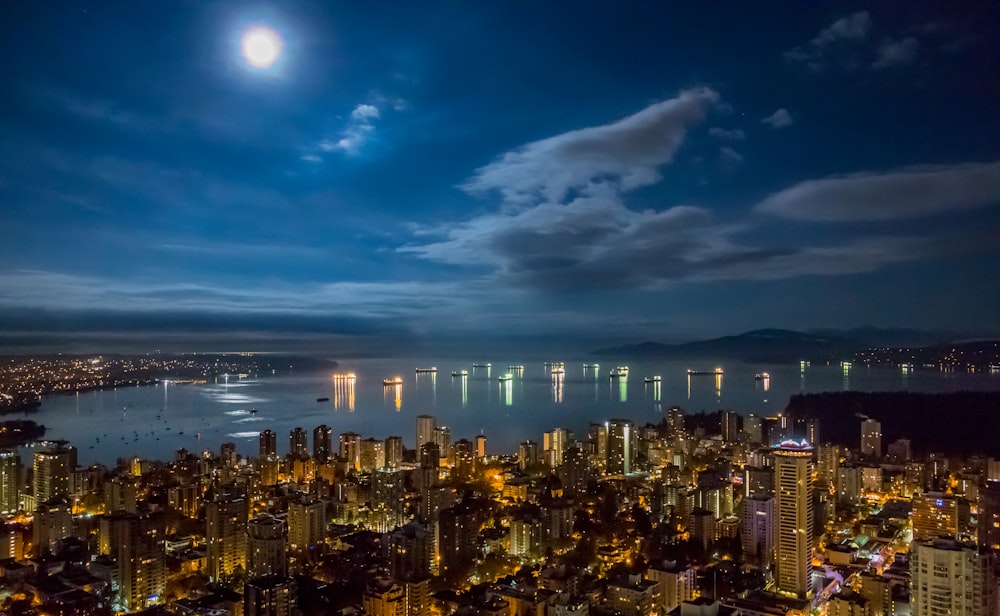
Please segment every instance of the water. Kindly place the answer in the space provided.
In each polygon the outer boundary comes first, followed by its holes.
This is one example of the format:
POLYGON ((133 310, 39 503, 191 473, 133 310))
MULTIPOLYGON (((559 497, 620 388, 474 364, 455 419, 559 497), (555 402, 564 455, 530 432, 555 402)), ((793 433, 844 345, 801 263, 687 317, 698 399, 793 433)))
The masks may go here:
POLYGON ((80 464, 113 464, 118 457, 169 459, 179 447, 198 453, 207 449, 218 452, 221 442, 234 441, 242 454, 257 456, 257 434, 266 428, 277 432, 279 455, 288 451, 287 433, 299 425, 308 431, 325 422, 336 434, 352 431, 368 437, 402 436, 407 447, 414 447, 415 417, 426 412, 451 429, 452 441, 485 433, 489 452, 514 452, 518 442, 529 439, 540 442, 544 431, 566 426, 582 438, 588 424, 622 416, 641 424, 660 421, 663 410, 675 404, 690 412, 730 408, 742 413, 772 414, 783 409, 793 393, 855 389, 863 391, 909 390, 913 391, 1000 390, 1000 375, 951 373, 919 368, 905 375, 899 369, 854 367, 846 373, 840 366, 761 365, 735 362, 653 361, 626 362, 631 368, 628 380, 611 380, 608 373, 616 364, 602 363, 598 371, 583 369, 583 361, 567 361, 564 376, 552 375, 550 367, 538 362, 528 363, 510 382, 497 381, 514 361, 492 360, 492 370, 472 368, 473 361, 410 359, 342 360, 338 374, 355 373, 355 380, 334 379, 331 374, 280 374, 241 379, 233 377, 202 385, 174 384, 44 397, 40 411, 30 417, 48 427, 47 438, 68 440, 78 448, 80 464), (687 376, 687 368, 712 370, 722 366, 725 376, 687 376), (383 379, 398 376, 404 380, 400 387, 383 387, 383 379), (437 374, 415 374, 414 367, 438 366, 437 374), (662 375, 659 385, 644 383, 644 376, 662 375), (452 370, 469 370, 467 379, 450 377, 452 370), (754 379, 755 373, 770 373, 769 383, 754 379))

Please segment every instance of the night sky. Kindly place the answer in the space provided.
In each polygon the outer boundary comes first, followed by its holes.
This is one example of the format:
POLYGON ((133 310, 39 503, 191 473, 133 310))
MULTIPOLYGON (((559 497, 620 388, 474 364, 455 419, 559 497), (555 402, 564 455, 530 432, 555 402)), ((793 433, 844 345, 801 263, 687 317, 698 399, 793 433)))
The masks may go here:
POLYGON ((988 336, 1000 333, 1000 9, 994 1, 950 3, 701 2, 7 2, 0 4, 0 340, 8 348, 66 344, 246 348, 317 343, 348 352, 497 344, 677 341, 760 328, 908 327, 988 336), (243 55, 244 33, 263 26, 279 37, 280 53, 270 66, 255 66, 243 55))

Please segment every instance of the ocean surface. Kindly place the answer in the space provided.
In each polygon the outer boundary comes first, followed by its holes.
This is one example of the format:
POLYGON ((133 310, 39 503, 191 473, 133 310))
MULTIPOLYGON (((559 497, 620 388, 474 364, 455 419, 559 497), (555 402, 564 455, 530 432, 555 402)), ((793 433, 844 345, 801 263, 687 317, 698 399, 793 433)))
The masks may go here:
POLYGON ((149 459, 171 459, 177 449, 218 451, 222 442, 234 442, 241 454, 257 456, 257 434, 267 428, 278 433, 278 454, 288 453, 288 433, 297 426, 307 430, 311 450, 313 428, 326 423, 337 434, 353 431, 367 437, 401 436, 408 449, 414 447, 416 415, 429 414, 451 429, 452 442, 484 433, 489 453, 513 452, 522 440, 542 440, 542 432, 565 426, 582 438, 588 424, 622 416, 641 424, 659 421, 664 410, 675 405, 692 412, 732 409, 742 413, 772 414, 783 409, 793 393, 843 390, 944 392, 962 390, 1000 390, 1000 374, 945 373, 934 369, 867 368, 859 365, 845 371, 838 365, 778 365, 693 361, 636 361, 601 364, 598 369, 584 368, 584 360, 565 361, 565 374, 553 374, 550 366, 539 362, 525 363, 523 371, 507 369, 522 362, 479 357, 476 363, 492 362, 492 368, 473 368, 474 360, 392 359, 342 360, 335 373, 288 373, 223 377, 205 384, 178 383, 46 397, 32 419, 47 426, 47 439, 66 439, 79 450, 79 463, 113 465, 118 458, 137 456, 149 459), (618 365, 629 365, 628 379, 611 379, 608 373, 618 365), (706 375, 688 376, 687 369, 710 370, 723 368, 723 376, 706 375), (382 380, 399 376, 403 384, 385 387, 382 380), (415 374, 415 368, 438 367, 436 374, 415 374), (510 371, 515 378, 502 383, 497 377, 510 371), (661 383, 645 383, 644 377, 661 376, 661 383), (456 370, 468 370, 468 377, 451 377, 456 370), (759 373, 769 373, 769 380, 755 379, 759 373))

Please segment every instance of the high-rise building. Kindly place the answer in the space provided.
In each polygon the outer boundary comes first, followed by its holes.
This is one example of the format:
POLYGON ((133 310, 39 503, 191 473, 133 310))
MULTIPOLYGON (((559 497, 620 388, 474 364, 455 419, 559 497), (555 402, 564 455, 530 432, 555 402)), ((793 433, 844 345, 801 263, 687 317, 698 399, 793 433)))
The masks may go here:
POLYGON ((372 438, 361 439, 359 446, 359 469, 363 472, 370 472, 385 467, 385 441, 372 438))
POLYGON ((881 423, 875 419, 866 418, 861 423, 861 444, 860 451, 862 455, 874 458, 880 458, 882 454, 882 440, 881 423))
POLYGON ((115 558, 119 570, 118 603, 128 612, 142 610, 162 602, 166 585, 166 564, 163 544, 165 529, 163 518, 156 514, 145 514, 141 516, 130 513, 120 512, 101 520, 102 544, 106 540, 105 551, 115 558))
POLYGON ((579 447, 571 447, 564 452, 563 459, 563 464, 559 467, 558 472, 563 488, 567 491, 580 494, 586 491, 588 483, 590 479, 590 470, 586 454, 579 447))
POLYGON ((984 486, 980 488, 978 499, 978 515, 977 542, 980 550, 991 550, 1000 551, 1000 482, 990 480, 985 482, 984 486))
POLYGON ((289 502, 288 517, 288 543, 291 550, 303 552, 313 548, 323 542, 326 531, 326 504, 312 496, 302 496, 289 502))
POLYGON ((812 455, 812 447, 805 441, 783 441, 775 450, 775 463, 776 495, 775 512, 777 523, 775 540, 776 558, 776 582, 779 591, 801 598, 807 598, 811 592, 814 516, 809 468, 812 455))
POLYGON ((399 467, 403 459, 403 441, 401 436, 390 436, 385 439, 384 445, 385 451, 385 466, 394 469, 399 467))
POLYGON ((740 415, 734 411, 730 410, 722 410, 720 414, 720 422, 721 434, 724 441, 730 443, 738 441, 741 435, 740 422, 740 415))
POLYGON ((433 432, 432 440, 439 446, 440 451, 440 455, 444 460, 445 465, 452 465, 452 441, 451 429, 446 426, 436 426, 433 432))
POLYGON ((38 504, 34 512, 32 524, 34 553, 39 555, 46 552, 57 553, 62 541, 73 534, 73 525, 72 508, 65 496, 57 496, 45 502, 38 504))
POLYGON ((20 508, 20 462, 16 450, 0 450, 0 514, 12 514, 17 512, 20 508))
POLYGON ((519 467, 523 470, 538 464, 538 446, 537 442, 528 440, 519 444, 518 455, 519 467))
POLYGON ((607 448, 608 444, 607 434, 608 432, 606 424, 591 423, 588 428, 587 441, 587 452, 588 456, 591 460, 591 467, 599 473, 603 473, 607 463, 607 448))
POLYGON ((262 431, 259 435, 259 457, 262 459, 275 456, 277 455, 276 437, 276 433, 269 429, 262 431))
POLYGON ((58 444, 44 450, 35 452, 33 470, 33 493, 36 503, 44 503, 55 497, 66 496, 70 495, 70 477, 76 466, 76 448, 58 444))
POLYGON ((430 415, 423 414, 416 417, 416 449, 418 452, 425 443, 433 442, 434 434, 434 430, 436 426, 436 421, 434 417, 430 415))
POLYGON ((454 477, 460 481, 470 481, 474 475, 476 460, 474 446, 472 442, 465 439, 461 439, 455 443, 453 448, 455 461, 454 472, 454 477))
POLYGON ((912 513, 911 518, 914 540, 927 540, 941 536, 957 538, 962 527, 963 518, 968 518, 967 510, 968 505, 960 499, 941 492, 925 492, 914 495, 912 499, 912 513))
POLYGON ((244 590, 244 616, 292 616, 295 610, 297 591, 297 585, 294 579, 280 576, 265 576, 251 579, 246 582, 244 590))
POLYGON ((210 580, 214 582, 232 576, 238 568, 246 570, 247 538, 246 529, 248 518, 248 503, 243 496, 228 492, 219 492, 205 505, 206 511, 207 573, 210 580))
POLYGON ((636 446, 636 436, 633 421, 625 419, 613 419, 608 422, 607 433, 608 437, 606 473, 614 475, 621 475, 633 472, 636 446))
POLYGON ((431 575, 431 565, 434 555, 433 546, 434 542, 433 531, 415 521, 412 521, 394 530, 388 535, 388 545, 390 572, 395 579, 421 579, 431 575))
POLYGON ((558 468, 563 462, 563 455, 572 437, 572 433, 567 428, 557 428, 543 434, 543 451, 545 455, 545 463, 552 468, 558 468))
POLYGON ((389 579, 378 578, 370 585, 363 596, 363 602, 364 614, 371 616, 405 616, 406 609, 405 592, 402 586, 389 579))
POLYGON ((742 504, 741 542, 744 555, 762 567, 771 567, 774 562, 775 531, 776 527, 775 506, 775 498, 767 496, 746 497, 742 504))
POLYGON ((817 447, 817 485, 824 488, 832 488, 836 490, 837 481, 839 469, 840 453, 840 447, 830 443, 826 443, 817 447))
POLYGON ((308 456, 307 432, 300 427, 297 427, 290 431, 289 440, 290 447, 289 451, 292 456, 308 456))
POLYGON ((317 462, 322 463, 329 462, 333 455, 332 444, 332 429, 326 425, 322 424, 314 429, 313 436, 313 441, 314 457, 317 462))
POLYGON ((439 572, 441 576, 450 581, 464 580, 474 561, 479 531, 475 512, 466 501, 439 511, 439 572))
POLYGON ((339 454, 340 458, 346 461, 349 468, 356 471, 360 470, 360 448, 361 436, 353 432, 348 432, 340 434, 339 441, 339 454))
POLYGON ((667 410, 666 419, 669 435, 671 437, 684 434, 686 428, 684 411, 680 407, 672 406, 667 410))
POLYGON ((286 576, 288 572, 285 527, 284 521, 267 514, 261 514, 247 522, 247 575, 251 578, 269 575, 286 576))
POLYGON ((997 586, 994 572, 996 556, 993 552, 978 552, 974 544, 941 537, 913 541, 910 550, 910 565, 911 583, 910 608, 913 616, 990 616, 996 613, 997 601, 997 586))
POLYGON ((479 460, 486 457, 486 439, 485 435, 481 434, 476 436, 475 440, 476 446, 476 455, 479 460))

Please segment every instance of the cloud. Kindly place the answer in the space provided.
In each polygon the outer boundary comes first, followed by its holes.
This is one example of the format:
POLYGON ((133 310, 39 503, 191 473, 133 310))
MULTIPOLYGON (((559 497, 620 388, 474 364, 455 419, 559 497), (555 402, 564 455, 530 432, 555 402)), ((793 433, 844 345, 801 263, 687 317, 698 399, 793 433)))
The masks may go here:
POLYGON ((682 91, 676 98, 654 104, 633 115, 609 124, 576 130, 528 144, 506 153, 492 163, 480 168, 461 187, 469 193, 480 194, 498 191, 509 205, 524 205, 542 200, 561 201, 573 190, 583 189, 595 182, 612 182, 625 191, 653 184, 660 180, 659 167, 669 162, 682 143, 689 127, 703 120, 712 104, 719 98, 717 93, 707 88, 682 91))
POLYGON ((872 69, 877 70, 910 64, 915 59, 919 44, 916 38, 911 36, 899 40, 887 39, 881 44, 878 50, 876 59, 872 64, 872 69))
POLYGON ((820 31, 818 35, 802 46, 798 46, 785 52, 784 57, 790 61, 803 63, 815 70, 821 70, 837 56, 844 56, 839 60, 850 65, 854 65, 854 60, 848 52, 851 46, 865 40, 873 29, 873 23, 868 11, 860 11, 838 19, 828 26, 820 31))
POLYGON ((360 104, 351 112, 351 119, 356 122, 363 123, 369 122, 380 117, 380 113, 378 108, 372 105, 366 104, 360 104))
POLYGON ((709 135, 721 141, 742 141, 746 139, 746 135, 744 131, 739 129, 735 129, 729 130, 717 127, 713 127, 709 129, 709 135))
POLYGON ((769 116, 762 119, 761 122, 775 129, 785 128, 794 124, 794 120, 786 108, 780 108, 769 116))
POLYGON ((322 162, 322 158, 317 152, 333 153, 339 151, 351 156, 358 155, 363 147, 372 137, 376 128, 375 123, 381 116, 380 110, 377 106, 369 104, 359 104, 352 111, 348 122, 337 138, 325 138, 316 143, 315 148, 301 156, 302 160, 315 163, 322 162))
POLYGON ((727 146, 720 147, 720 155, 723 161, 730 164, 736 164, 743 163, 744 157, 732 148, 727 146))
POLYGON ((819 222, 876 221, 946 214, 1000 204, 1000 162, 974 163, 949 166, 922 166, 881 173, 864 173, 802 182, 769 196, 755 207, 758 211, 784 218, 796 220, 819 222))

